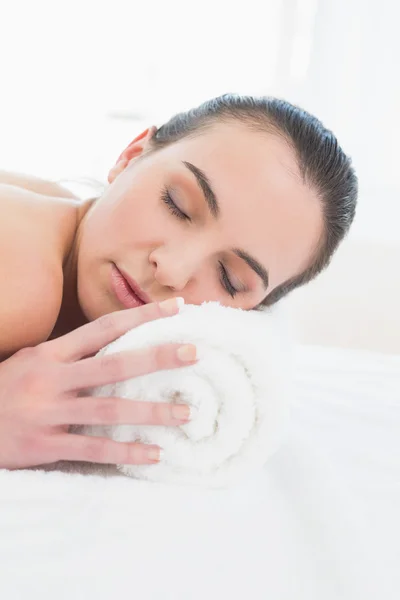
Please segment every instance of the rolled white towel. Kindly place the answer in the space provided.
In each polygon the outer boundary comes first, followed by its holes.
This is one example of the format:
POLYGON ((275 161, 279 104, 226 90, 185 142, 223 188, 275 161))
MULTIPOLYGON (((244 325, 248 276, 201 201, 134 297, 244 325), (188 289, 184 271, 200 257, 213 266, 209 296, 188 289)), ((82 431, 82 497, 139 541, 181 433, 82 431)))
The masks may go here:
POLYGON ((94 389, 91 393, 97 396, 114 396, 145 401, 187 403, 193 409, 190 422, 178 427, 120 425, 116 426, 85 426, 78 428, 81 433, 106 436, 118 441, 138 441, 158 445, 164 450, 161 463, 154 465, 117 465, 120 471, 133 477, 161 482, 187 483, 218 487, 234 484, 261 467, 278 447, 282 439, 288 414, 288 394, 290 379, 290 344, 279 317, 272 311, 247 311, 224 307, 214 301, 200 306, 186 305, 174 316, 146 323, 128 332, 98 353, 105 354, 148 347, 170 342, 193 343, 197 346, 198 363, 191 366, 157 372, 94 389))

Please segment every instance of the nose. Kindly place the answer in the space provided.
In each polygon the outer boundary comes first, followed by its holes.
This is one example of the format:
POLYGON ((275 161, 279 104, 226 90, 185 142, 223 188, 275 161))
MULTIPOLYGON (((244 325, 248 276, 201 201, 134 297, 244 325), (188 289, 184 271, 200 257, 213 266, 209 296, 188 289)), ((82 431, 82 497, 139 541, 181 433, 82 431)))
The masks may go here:
POLYGON ((159 248, 151 253, 150 258, 154 271, 154 277, 160 286, 169 288, 178 292, 182 291, 198 272, 205 257, 198 249, 185 247, 185 249, 175 249, 175 251, 169 251, 165 248, 159 248))

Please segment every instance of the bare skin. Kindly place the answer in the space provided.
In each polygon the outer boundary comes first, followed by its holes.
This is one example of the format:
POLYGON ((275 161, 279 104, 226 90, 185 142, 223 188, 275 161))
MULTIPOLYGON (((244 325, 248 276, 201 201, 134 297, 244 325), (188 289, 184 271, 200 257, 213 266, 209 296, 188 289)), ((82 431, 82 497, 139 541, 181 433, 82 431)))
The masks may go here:
POLYGON ((182 406, 180 420, 170 412, 174 407, 111 399, 85 397, 85 389, 147 372, 194 364, 193 352, 187 363, 178 357, 176 344, 129 356, 124 354, 105 362, 92 356, 103 346, 144 320, 164 317, 161 301, 172 300, 168 315, 178 310, 174 298, 181 297, 188 303, 199 304, 206 300, 217 300, 226 305, 250 310, 278 285, 303 270, 309 264, 322 233, 322 214, 317 196, 301 181, 293 152, 281 138, 250 132, 242 125, 216 125, 200 137, 188 138, 156 152, 151 152, 152 127, 136 138, 122 153, 109 174, 109 185, 99 200, 81 203, 63 187, 31 177, 0 172, 0 276, 3 283, 0 303, 0 467, 17 468, 64 459, 111 463, 142 463, 157 460, 144 445, 126 444, 68 433, 69 425, 128 423, 178 425, 187 420, 188 410, 182 406), (135 279, 150 302, 146 306, 126 310, 110 288, 110 274, 114 264, 135 279), (211 196, 197 176, 200 171, 214 191, 213 204, 205 200, 211 196))

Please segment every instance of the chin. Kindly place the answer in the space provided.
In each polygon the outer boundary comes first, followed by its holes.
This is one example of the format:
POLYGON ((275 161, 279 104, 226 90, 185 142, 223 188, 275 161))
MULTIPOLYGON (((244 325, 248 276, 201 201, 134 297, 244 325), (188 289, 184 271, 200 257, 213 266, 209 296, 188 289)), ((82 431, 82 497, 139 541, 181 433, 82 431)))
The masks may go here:
POLYGON ((82 312, 87 321, 93 321, 105 315, 121 309, 112 299, 105 289, 98 285, 96 286, 94 281, 87 279, 84 283, 78 286, 78 301, 82 312))

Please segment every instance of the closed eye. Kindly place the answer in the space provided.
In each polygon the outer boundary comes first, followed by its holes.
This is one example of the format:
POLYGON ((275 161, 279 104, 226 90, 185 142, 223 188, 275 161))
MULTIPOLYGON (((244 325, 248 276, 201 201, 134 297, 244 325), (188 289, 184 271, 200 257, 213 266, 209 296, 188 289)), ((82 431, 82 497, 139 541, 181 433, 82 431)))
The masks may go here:
POLYGON ((181 220, 191 221, 190 217, 179 208, 171 197, 170 193, 167 188, 164 188, 162 192, 162 200, 167 206, 171 213, 181 220))
MULTIPOLYGON (((183 221, 191 221, 191 218, 178 207, 174 201, 170 193, 167 188, 164 188, 162 192, 162 199, 165 204, 171 213, 179 219, 183 221)), ((222 262, 219 262, 220 282, 226 292, 233 298, 235 297, 238 291, 233 285, 230 280, 226 269, 222 262)))
POLYGON ((229 294, 233 299, 239 291, 234 287, 229 278, 227 271, 222 262, 219 262, 219 267, 221 278, 221 282, 224 288, 229 294))

